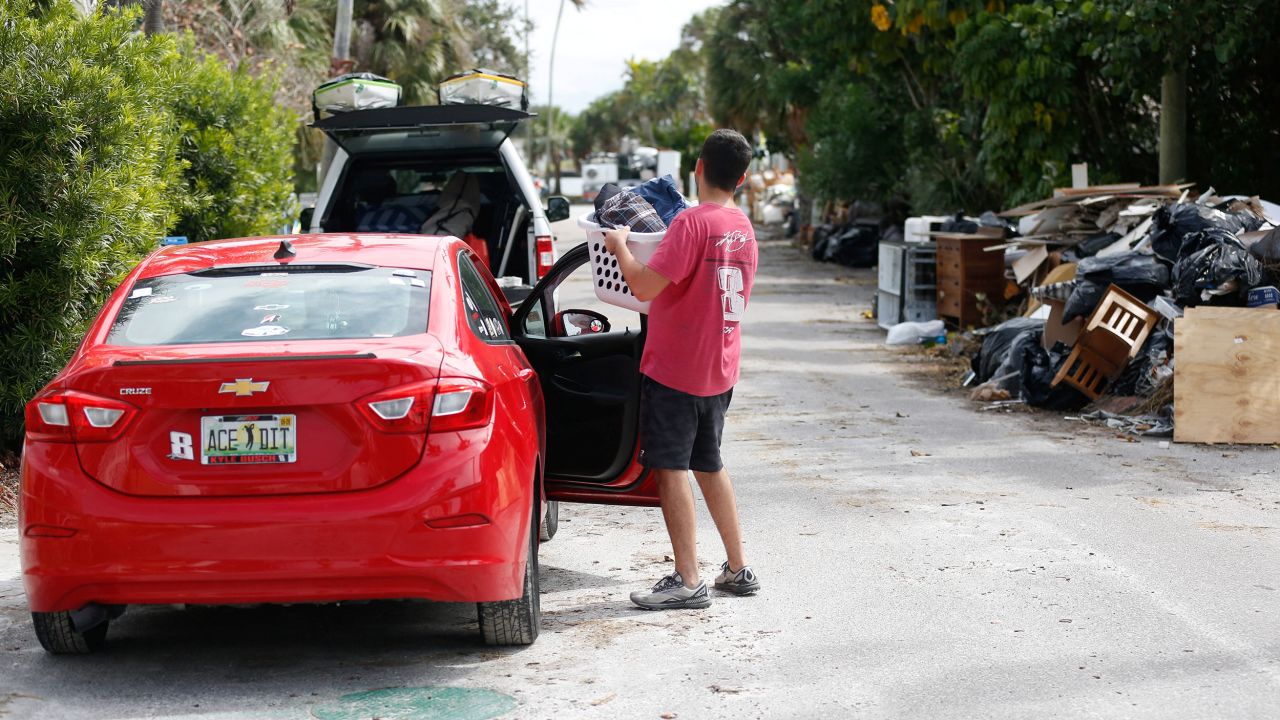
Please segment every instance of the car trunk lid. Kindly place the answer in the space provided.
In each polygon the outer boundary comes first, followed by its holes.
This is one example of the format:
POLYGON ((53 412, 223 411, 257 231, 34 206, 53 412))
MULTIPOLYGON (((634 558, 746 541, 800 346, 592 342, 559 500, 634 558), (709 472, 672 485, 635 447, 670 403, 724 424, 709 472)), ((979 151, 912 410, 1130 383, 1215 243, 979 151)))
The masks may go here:
POLYGON ((77 444, 82 469, 100 483, 126 494, 149 496, 243 496, 341 492, 369 489, 392 480, 418 464, 426 444, 425 434, 387 434, 374 427, 357 406, 362 398, 398 385, 431 380, 438 376, 444 352, 436 338, 426 334, 398 338, 387 346, 356 353, 311 348, 282 353, 280 344, 258 347, 239 343, 231 355, 226 346, 185 346, 182 352, 161 348, 112 348, 110 361, 89 356, 70 382, 70 389, 127 402, 139 409, 122 436, 110 442, 77 444))
POLYGON ((382 108, 341 113, 314 123, 314 127, 323 131, 350 155, 386 152, 397 153, 491 151, 496 150, 521 121, 535 117, 528 113, 507 108, 479 105, 442 105, 434 106, 382 108))

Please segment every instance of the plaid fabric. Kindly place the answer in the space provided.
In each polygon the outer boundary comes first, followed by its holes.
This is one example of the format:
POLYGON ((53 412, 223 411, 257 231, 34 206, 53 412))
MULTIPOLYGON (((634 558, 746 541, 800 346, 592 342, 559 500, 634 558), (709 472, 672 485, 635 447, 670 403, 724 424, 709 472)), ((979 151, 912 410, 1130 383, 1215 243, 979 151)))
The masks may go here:
POLYGON ((608 199, 597 213, 597 221, 602 227, 611 228, 622 226, 629 226, 633 232, 645 233, 663 232, 667 227, 653 206, 634 192, 625 190, 608 199))

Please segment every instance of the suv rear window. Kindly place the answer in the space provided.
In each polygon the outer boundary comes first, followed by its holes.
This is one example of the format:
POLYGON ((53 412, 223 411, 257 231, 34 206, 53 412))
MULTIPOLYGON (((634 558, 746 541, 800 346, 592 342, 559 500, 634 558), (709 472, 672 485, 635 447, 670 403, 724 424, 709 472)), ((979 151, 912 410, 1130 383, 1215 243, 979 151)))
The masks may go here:
POLYGON ((137 281, 113 324, 106 342, 118 345, 175 345, 205 343, 395 337, 426 332, 431 278, 430 271, 347 265, 313 265, 242 268, 217 268, 197 273, 168 275, 137 281))

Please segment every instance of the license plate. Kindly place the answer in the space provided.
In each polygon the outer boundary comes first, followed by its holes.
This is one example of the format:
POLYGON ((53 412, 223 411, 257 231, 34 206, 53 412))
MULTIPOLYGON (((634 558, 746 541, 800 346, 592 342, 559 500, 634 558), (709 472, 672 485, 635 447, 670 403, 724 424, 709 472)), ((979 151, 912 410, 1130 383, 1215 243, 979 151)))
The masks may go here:
POLYGON ((220 464, 271 464, 296 462, 297 425, 295 415, 291 414, 275 415, 242 415, 206 416, 201 418, 201 461, 203 465, 220 464))

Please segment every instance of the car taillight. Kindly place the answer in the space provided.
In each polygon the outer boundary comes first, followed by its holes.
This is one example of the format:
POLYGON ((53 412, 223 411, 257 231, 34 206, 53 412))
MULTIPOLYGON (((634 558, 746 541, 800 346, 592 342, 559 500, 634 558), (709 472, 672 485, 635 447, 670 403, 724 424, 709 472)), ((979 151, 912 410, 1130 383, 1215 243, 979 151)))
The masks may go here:
POLYGON ((439 381, 432 408, 430 432, 450 431, 487 426, 491 421, 493 409, 493 394, 491 388, 476 380, 457 378, 444 378, 439 381))
POLYGON ((395 433, 425 433, 430 419, 430 410, 436 386, 436 381, 427 381, 397 387, 365 397, 357 403, 358 407, 374 425, 384 432, 395 433))
POLYGON ((135 407, 121 401, 75 391, 56 391, 37 397, 27 404, 25 413, 27 438, 31 440, 66 442, 103 442, 113 440, 120 436, 132 420, 137 411, 135 407))
POLYGON ((555 262, 555 254, 552 236, 537 236, 535 244, 536 260, 536 275, 539 280, 546 275, 551 269, 555 262))
POLYGON ((492 390, 485 384, 476 380, 461 378, 445 378, 396 387, 364 398, 358 402, 359 408, 372 423, 382 431, 392 433, 417 433, 449 431, 486 426, 490 421, 492 413, 492 390))

